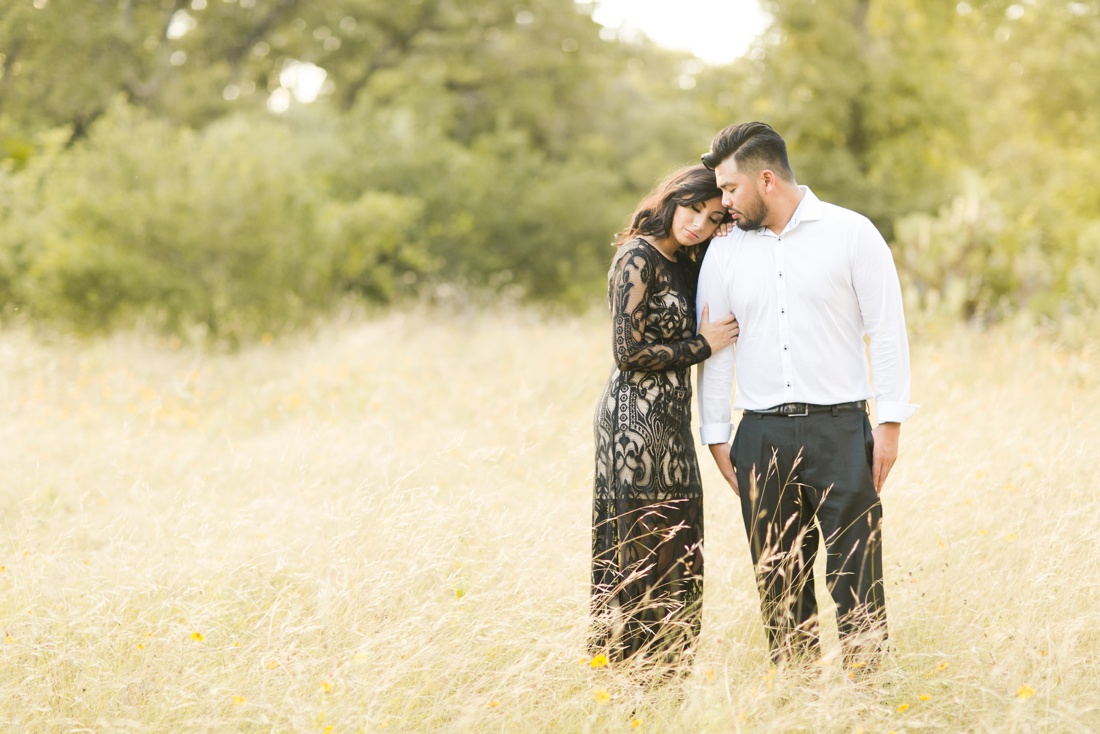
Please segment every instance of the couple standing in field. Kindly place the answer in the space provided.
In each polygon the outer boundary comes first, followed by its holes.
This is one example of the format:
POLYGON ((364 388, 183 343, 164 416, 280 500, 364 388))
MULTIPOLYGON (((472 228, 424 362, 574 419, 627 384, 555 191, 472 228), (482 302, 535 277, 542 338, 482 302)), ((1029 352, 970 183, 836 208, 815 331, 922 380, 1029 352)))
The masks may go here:
POLYGON ((866 216, 822 201, 795 180, 782 136, 763 122, 727 126, 715 136, 702 164, 676 171, 641 202, 618 242, 608 277, 615 365, 597 406, 592 578, 593 653, 674 671, 689 659, 701 627, 703 572, 703 493, 692 433, 690 366, 696 365, 701 439, 740 502, 761 601, 761 612, 773 662, 797 666, 820 658, 818 613, 812 569, 819 550, 825 553, 826 581, 835 604, 844 663, 851 677, 876 669, 885 651, 887 630, 883 583, 880 493, 897 455, 900 426, 918 407, 909 403, 909 356, 899 279, 887 244, 866 216), (743 410, 732 444, 731 395, 736 371, 735 408, 743 410), (869 335, 874 388, 870 384, 863 335, 869 335), (868 423, 868 400, 874 398, 878 426, 868 423))

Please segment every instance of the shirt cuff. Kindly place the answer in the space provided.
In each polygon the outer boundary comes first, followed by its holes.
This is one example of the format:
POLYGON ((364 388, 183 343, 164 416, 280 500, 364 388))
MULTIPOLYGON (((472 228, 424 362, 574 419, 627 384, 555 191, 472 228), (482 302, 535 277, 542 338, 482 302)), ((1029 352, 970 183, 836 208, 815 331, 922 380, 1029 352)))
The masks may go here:
POLYGON ((910 404, 880 400, 876 400, 876 419, 878 423, 884 423, 891 422, 902 423, 911 418, 920 406, 915 404, 910 404))
POLYGON ((700 426, 701 443, 705 444, 714 444, 727 443, 732 433, 732 423, 725 423, 723 424, 709 424, 700 426))

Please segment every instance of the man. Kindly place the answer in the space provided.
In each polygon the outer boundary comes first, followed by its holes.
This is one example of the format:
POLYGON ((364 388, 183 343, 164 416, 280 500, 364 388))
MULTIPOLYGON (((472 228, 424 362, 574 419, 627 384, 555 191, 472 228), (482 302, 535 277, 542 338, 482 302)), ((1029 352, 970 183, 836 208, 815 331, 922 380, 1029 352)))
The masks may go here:
POLYGON ((899 280, 888 246, 870 221, 862 215, 819 200, 809 188, 795 183, 783 138, 765 123, 751 122, 725 128, 716 135, 702 162, 714 171, 736 228, 727 236, 713 241, 702 265, 697 302, 698 315, 706 305, 712 321, 734 313, 742 328, 738 343, 716 353, 699 367, 698 390, 702 442, 708 445, 721 472, 739 496, 762 603, 762 613, 774 662, 803 661, 819 655, 817 608, 812 575, 820 541, 826 549, 826 581, 835 603, 844 659, 852 675, 873 668, 885 647, 886 623, 882 568, 880 493, 897 456, 900 426, 919 406, 909 404, 909 357, 899 280), (744 410, 732 447, 730 397, 736 368, 737 390, 734 407, 744 410), (872 431, 867 415, 867 399, 874 397, 878 425, 872 431), (874 391, 870 385, 863 335, 869 335, 874 391))

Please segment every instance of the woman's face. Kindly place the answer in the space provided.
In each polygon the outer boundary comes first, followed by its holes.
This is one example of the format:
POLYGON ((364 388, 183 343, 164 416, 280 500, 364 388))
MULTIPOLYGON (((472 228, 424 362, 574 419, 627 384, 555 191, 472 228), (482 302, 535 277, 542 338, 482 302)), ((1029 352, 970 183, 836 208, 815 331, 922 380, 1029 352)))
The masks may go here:
POLYGON ((691 246, 699 244, 711 238, 728 211, 721 204, 721 196, 702 202, 698 202, 689 206, 677 206, 674 213, 670 236, 682 246, 691 246))

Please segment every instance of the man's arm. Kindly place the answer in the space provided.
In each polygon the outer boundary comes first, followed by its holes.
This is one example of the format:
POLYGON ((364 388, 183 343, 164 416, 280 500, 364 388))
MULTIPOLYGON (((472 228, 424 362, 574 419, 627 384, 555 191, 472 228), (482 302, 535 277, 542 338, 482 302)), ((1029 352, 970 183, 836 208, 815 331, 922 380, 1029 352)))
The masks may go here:
POLYGON ((874 446, 872 470, 876 491, 880 493, 897 457, 901 423, 911 417, 919 406, 909 403, 910 381, 909 349, 906 331, 900 283, 891 253, 885 241, 869 221, 864 220, 857 238, 853 267, 853 281, 866 332, 870 337, 870 356, 875 388, 876 417, 878 424, 873 431, 874 446))
MULTIPOLYGON (((707 445, 721 473, 734 490, 738 492, 736 475, 729 457, 729 440, 732 432, 730 400, 733 387, 735 346, 731 345, 712 354, 710 358, 697 366, 697 385, 701 442, 707 445)), ((729 244, 724 241, 712 243, 701 266, 696 308, 697 318, 701 320, 703 307, 708 306, 710 320, 718 320, 732 313, 726 280, 724 275, 727 265, 729 244)))

